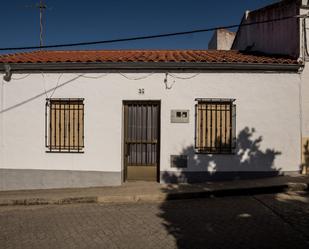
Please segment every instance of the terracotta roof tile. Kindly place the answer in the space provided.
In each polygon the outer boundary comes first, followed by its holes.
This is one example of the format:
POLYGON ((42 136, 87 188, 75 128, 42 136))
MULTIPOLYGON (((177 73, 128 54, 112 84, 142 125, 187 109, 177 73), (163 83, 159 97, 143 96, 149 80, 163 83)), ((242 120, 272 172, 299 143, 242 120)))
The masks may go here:
POLYGON ((92 62, 101 63, 108 62, 116 63, 123 62, 174 62, 187 62, 220 63, 227 63, 231 64, 236 63, 271 64, 298 64, 296 59, 288 56, 278 55, 269 55, 254 53, 250 53, 232 50, 227 51, 217 50, 98 50, 94 51, 90 50, 84 50, 82 51, 36 51, 30 52, 0 55, 0 63, 65 63, 92 62))

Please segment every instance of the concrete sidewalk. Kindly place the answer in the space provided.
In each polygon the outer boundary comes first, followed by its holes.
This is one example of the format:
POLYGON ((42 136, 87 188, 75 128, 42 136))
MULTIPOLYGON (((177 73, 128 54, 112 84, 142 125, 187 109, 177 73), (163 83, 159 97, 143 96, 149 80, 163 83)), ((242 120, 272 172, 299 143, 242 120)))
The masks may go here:
POLYGON ((298 176, 281 176, 269 178, 244 180, 238 180, 219 182, 210 182, 198 184, 172 184, 166 185, 150 182, 128 182, 116 187, 100 187, 86 188, 64 189, 32 190, 10 191, 4 191, 0 192, 0 206, 21 205, 65 204, 76 203, 123 203, 143 201, 163 201, 177 199, 185 199, 218 196, 245 195, 265 193, 275 193, 291 191, 309 191, 309 176, 300 175, 298 176))

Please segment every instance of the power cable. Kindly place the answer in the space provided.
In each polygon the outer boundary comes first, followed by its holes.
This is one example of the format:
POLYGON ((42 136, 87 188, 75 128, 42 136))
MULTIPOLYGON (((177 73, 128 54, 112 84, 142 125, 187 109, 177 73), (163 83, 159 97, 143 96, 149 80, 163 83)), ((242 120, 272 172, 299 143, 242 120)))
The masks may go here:
POLYGON ((227 29, 245 26, 247 26, 265 23, 281 21, 294 18, 303 18, 307 17, 306 15, 302 16, 303 15, 296 15, 298 16, 292 15, 294 16, 289 16, 267 20, 261 21, 251 22, 247 23, 230 25, 226 26, 216 27, 204 29, 200 29, 180 32, 168 33, 159 34, 155 35, 141 36, 125 38, 105 40, 100 41, 80 42, 77 43, 59 44, 52 45, 36 46, 12 47, 0 48, 0 51, 9 50, 17 50, 36 49, 40 49, 55 48, 64 47, 83 46, 99 44, 102 44, 113 43, 131 41, 151 39, 183 35, 187 35, 191 34, 198 33, 213 31, 220 29, 227 29))
POLYGON ((197 73, 193 75, 186 77, 182 77, 174 75, 176 74, 169 73, 170 76, 174 78, 183 80, 190 79, 194 78, 200 74, 201 73, 197 73))
POLYGON ((46 97, 47 100, 49 97, 47 93, 46 86, 46 81, 45 76, 43 72, 41 72, 41 75, 43 79, 44 92, 46 97))
POLYGON ((57 79, 56 86, 54 87, 52 92, 50 96, 49 97, 47 93, 48 91, 46 89, 46 81, 45 76, 43 72, 41 72, 41 73, 43 80, 44 88, 44 92, 47 99, 52 98, 52 97, 57 89, 59 85, 60 79, 62 78, 63 74, 63 73, 59 75, 57 79))
POLYGON ((52 98, 53 95, 57 89, 59 85, 60 79, 62 78, 63 74, 63 73, 58 76, 58 77, 56 86, 54 88, 52 93, 49 98, 52 98))
POLYGON ((127 79, 132 80, 140 80, 145 79, 149 77, 155 73, 150 73, 144 76, 139 77, 135 78, 133 78, 129 77, 124 74, 120 72, 118 72, 120 75, 127 79))
POLYGON ((84 74, 75 74, 77 75, 84 78, 93 79, 98 79, 104 77, 108 75, 108 73, 104 73, 106 74, 102 74, 98 76, 87 76, 84 74))
POLYGON ((19 78, 11 77, 12 80, 21 80, 26 78, 32 74, 28 74, 19 78))

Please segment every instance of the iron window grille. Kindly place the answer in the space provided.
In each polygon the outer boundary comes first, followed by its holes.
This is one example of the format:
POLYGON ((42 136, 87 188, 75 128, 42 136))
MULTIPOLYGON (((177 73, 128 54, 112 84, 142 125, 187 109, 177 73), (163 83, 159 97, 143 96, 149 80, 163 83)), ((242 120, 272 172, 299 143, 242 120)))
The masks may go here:
POLYGON ((82 153, 84 146, 84 99, 78 98, 58 99, 55 98, 51 99, 46 99, 45 112, 45 145, 48 149, 47 152, 73 152, 82 153))
POLYGON ((197 103, 195 106, 195 148, 197 153, 215 154, 217 153, 222 154, 226 154, 233 153, 235 149, 236 145, 236 105, 232 103, 234 103, 235 99, 196 99, 197 103))

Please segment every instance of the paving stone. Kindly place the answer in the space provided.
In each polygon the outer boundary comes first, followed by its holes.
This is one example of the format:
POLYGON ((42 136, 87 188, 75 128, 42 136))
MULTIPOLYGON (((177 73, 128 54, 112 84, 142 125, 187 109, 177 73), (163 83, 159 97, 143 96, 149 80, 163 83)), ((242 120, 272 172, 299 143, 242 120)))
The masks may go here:
MULTIPOLYGON (((39 248, 78 249, 85 248, 89 249, 96 248, 113 248, 117 249, 128 248, 136 249, 141 248, 188 248, 192 249, 241 248, 259 249, 268 248, 291 248, 296 249, 309 248, 308 240, 293 226, 254 197, 232 197, 205 199, 171 201, 160 203, 108 204, 84 204, 37 206, 0 207, 0 249, 17 248, 27 249, 39 248)), ((265 200, 271 197, 265 196, 265 200)))
POLYGON ((289 224, 300 233, 309 241, 309 192, 290 192, 288 193, 281 193, 273 195, 259 195, 254 197, 258 200, 280 217, 287 223, 289 224))

